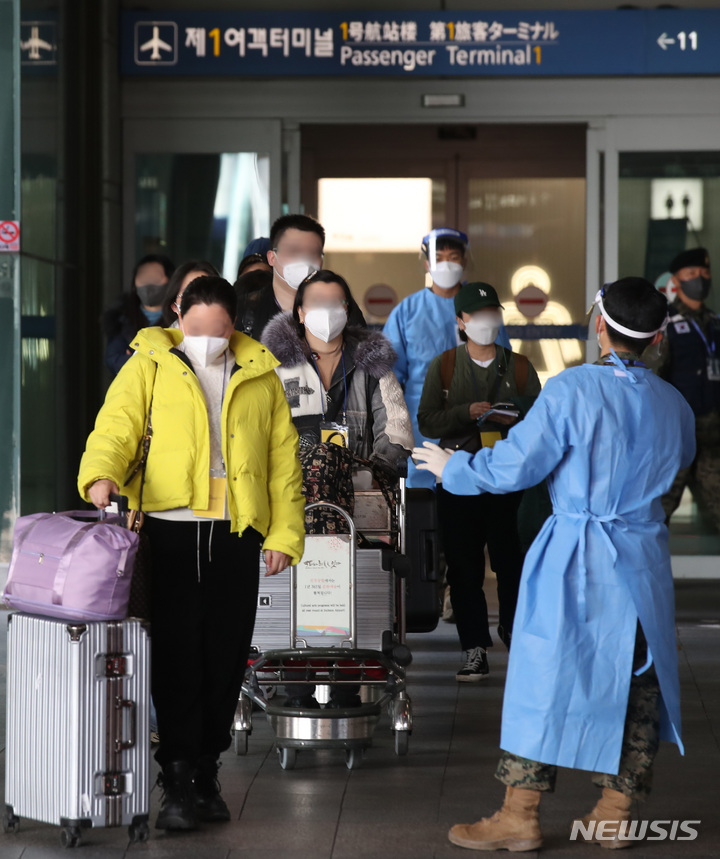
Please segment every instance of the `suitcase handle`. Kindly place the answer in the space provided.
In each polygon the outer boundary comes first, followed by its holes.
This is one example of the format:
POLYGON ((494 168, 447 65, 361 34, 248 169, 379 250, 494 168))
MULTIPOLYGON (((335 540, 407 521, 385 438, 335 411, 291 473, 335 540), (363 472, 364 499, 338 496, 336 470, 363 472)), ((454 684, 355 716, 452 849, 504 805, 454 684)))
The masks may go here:
POLYGON ((130 713, 130 737, 126 742, 120 738, 115 740, 115 752, 131 749, 136 745, 137 729, 137 710, 136 703, 131 700, 117 698, 115 706, 117 710, 125 709, 129 709, 130 713))

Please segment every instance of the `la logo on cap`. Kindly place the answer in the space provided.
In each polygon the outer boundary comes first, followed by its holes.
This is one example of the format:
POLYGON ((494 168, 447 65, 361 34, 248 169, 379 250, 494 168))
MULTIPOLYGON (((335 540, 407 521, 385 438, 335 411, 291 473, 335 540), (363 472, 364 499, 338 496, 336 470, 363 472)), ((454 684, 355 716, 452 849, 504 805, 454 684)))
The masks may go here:
POLYGON ((487 297, 487 292, 483 289, 481 288, 478 290, 480 295, 484 297, 487 297))

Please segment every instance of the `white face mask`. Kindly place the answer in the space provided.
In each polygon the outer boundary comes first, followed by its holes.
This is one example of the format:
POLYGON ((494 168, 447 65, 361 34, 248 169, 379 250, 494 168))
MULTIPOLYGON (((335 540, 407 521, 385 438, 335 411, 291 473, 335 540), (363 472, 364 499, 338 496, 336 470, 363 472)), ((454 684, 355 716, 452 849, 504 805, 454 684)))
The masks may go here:
POLYGON ((317 267, 309 262, 298 260, 289 263, 283 266, 283 273, 277 272, 279 277, 286 282, 290 288, 297 290, 300 284, 312 273, 318 271, 317 267))
POLYGON ((438 262, 429 269, 433 282, 439 287, 445 289, 450 289, 457 285, 461 280, 463 271, 463 266, 458 263, 445 261, 438 262))
POLYGON ((483 315, 473 316, 469 321, 465 323, 465 330, 468 337, 471 341, 479 345, 489 345, 495 342, 499 332, 501 324, 501 318, 495 314, 481 314, 483 315))
POLYGON ((339 335, 344 329, 347 323, 347 314, 344 308, 340 307, 332 307, 330 308, 317 308, 308 311, 305 316, 304 324, 309 331, 316 337, 324 342, 329 342, 339 335))
POLYGON ((185 335, 182 342, 184 351, 190 359, 192 363, 205 367, 211 364, 221 355, 225 352, 229 344, 229 338, 219 337, 213 337, 202 335, 185 335))

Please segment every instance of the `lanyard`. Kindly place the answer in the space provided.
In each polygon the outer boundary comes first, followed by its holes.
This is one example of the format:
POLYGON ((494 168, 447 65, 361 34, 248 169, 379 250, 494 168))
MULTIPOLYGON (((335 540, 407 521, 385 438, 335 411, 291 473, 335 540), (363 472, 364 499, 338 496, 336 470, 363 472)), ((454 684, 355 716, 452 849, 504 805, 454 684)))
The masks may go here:
MULTIPOLYGON (((343 416, 342 424, 346 424, 347 395, 347 382, 344 355, 344 347, 341 352, 342 369, 343 373, 344 393, 343 416)), ((322 388, 323 388, 322 380, 312 349, 310 351, 310 356, 322 388)), ((321 397, 321 407, 324 422, 326 413, 325 406, 324 397, 321 397)))
MULTIPOLYGON (((469 363, 471 376, 477 401, 480 402, 481 398, 474 370, 474 362, 470 356, 466 344, 466 353, 469 363)), ((498 401, 500 381, 499 366, 496 366, 496 377, 494 402, 498 401)), ((497 364, 497 350, 493 363, 497 364)))
MULTIPOLYGON (((636 367, 644 369, 647 369, 647 365, 643 361, 639 360, 622 358, 616 356, 621 363, 626 367, 636 367)), ((610 359, 603 360, 603 366, 617 366, 616 362, 610 359)))
POLYGON ((689 320, 703 341, 708 355, 714 358, 715 352, 715 341, 713 340, 710 345, 705 335, 700 327, 694 319, 689 320))

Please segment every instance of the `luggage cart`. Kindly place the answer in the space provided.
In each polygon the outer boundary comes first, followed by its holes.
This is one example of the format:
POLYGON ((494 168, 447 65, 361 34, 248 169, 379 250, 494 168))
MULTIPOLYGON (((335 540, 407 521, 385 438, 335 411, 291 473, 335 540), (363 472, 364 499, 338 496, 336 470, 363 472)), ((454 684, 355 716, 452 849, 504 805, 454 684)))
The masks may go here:
POLYGON ((282 769, 293 769, 298 751, 309 749, 344 749, 348 769, 360 767, 363 753, 372 743, 373 732, 385 708, 389 713, 396 755, 407 755, 412 724, 412 711, 404 674, 413 657, 404 642, 404 577, 407 567, 404 549, 405 486, 401 478, 397 493, 395 518, 384 514, 374 498, 365 507, 379 515, 365 517, 363 533, 389 537, 390 543, 378 543, 379 548, 357 549, 357 530, 353 519, 339 506, 322 501, 307 506, 306 511, 328 507, 347 523, 349 534, 307 535, 304 559, 290 571, 290 585, 279 576, 261 580, 258 614, 259 638, 253 639, 258 656, 249 665, 235 717, 235 747, 237 754, 246 754, 254 705, 264 711, 276 737, 276 748, 282 769), (362 705, 335 709, 293 708, 274 704, 276 687, 315 684, 318 700, 326 699, 331 690, 344 684, 359 687, 362 705), (290 647, 266 646, 289 638, 290 647), (261 623, 262 612, 267 611, 268 624, 261 623), (277 629, 284 619, 284 635, 277 629))

